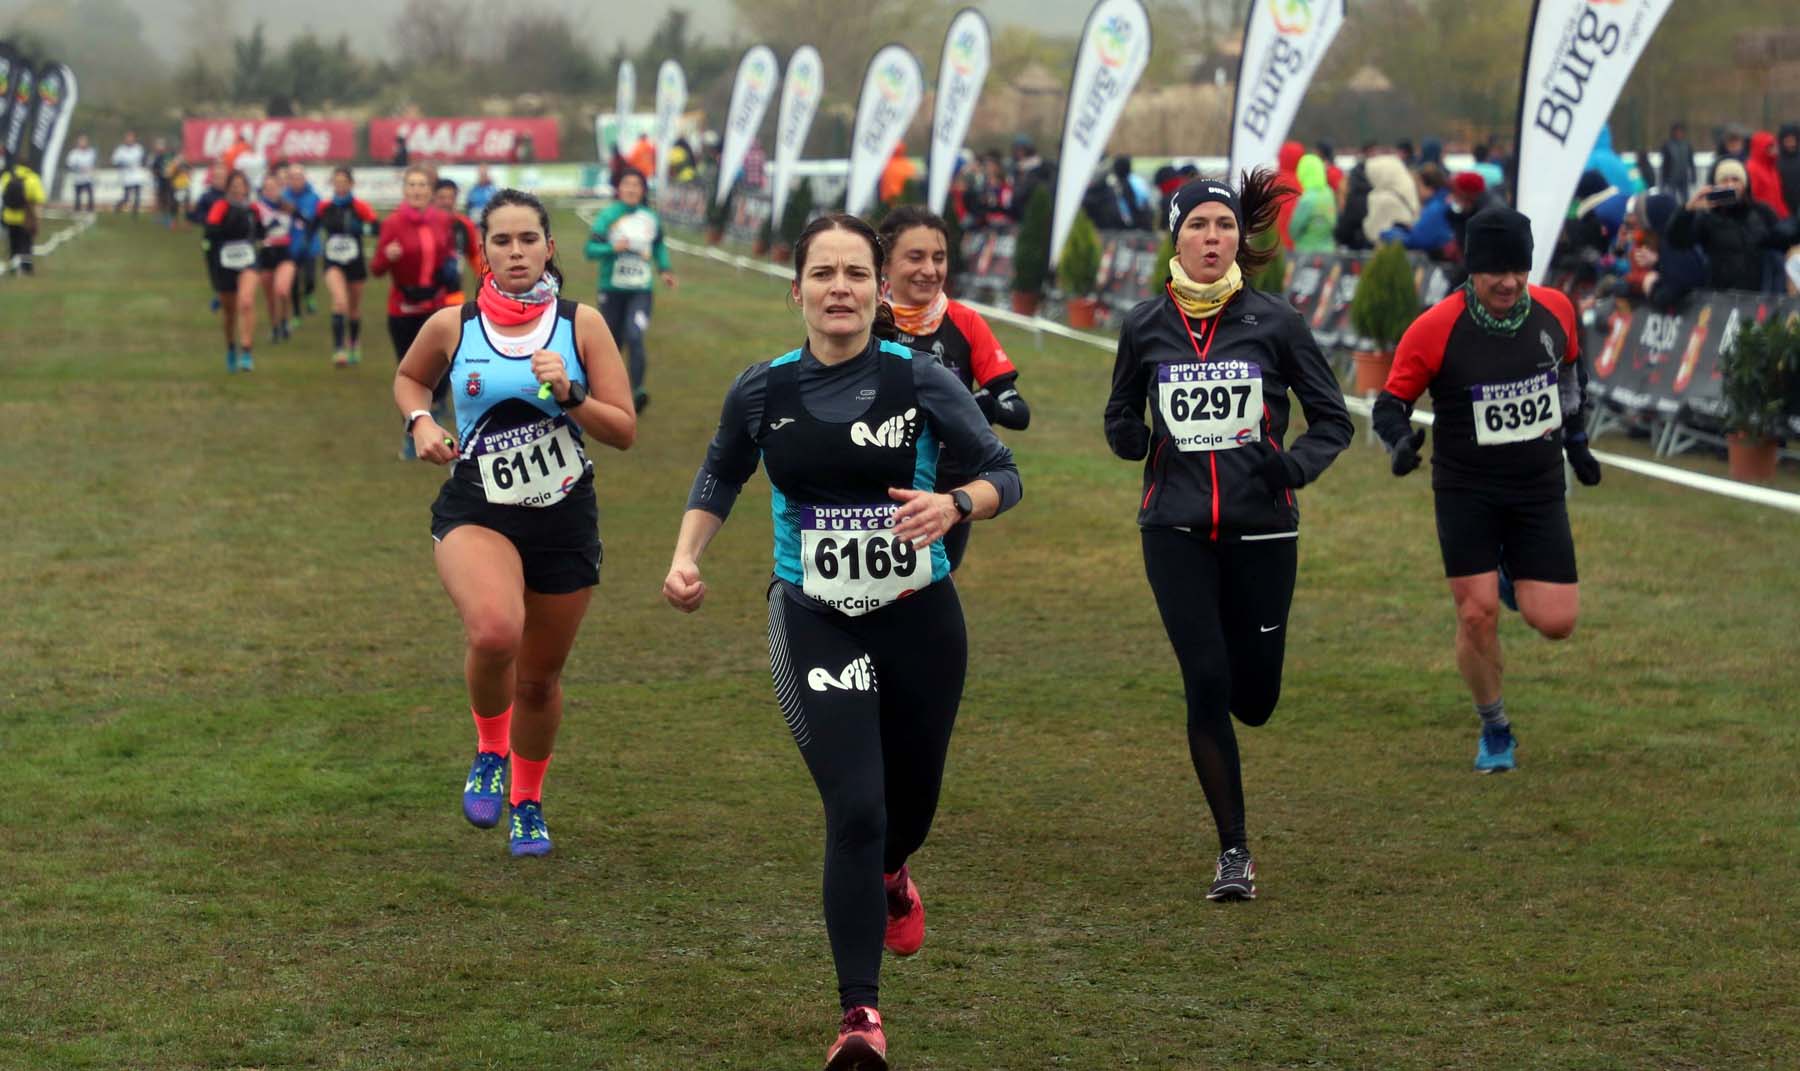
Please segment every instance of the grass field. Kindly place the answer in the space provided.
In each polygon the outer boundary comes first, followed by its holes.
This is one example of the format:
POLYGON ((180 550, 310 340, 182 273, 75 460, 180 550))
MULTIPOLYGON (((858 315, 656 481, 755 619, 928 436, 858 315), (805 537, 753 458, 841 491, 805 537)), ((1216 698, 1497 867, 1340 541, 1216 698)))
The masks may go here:
MULTIPOLYGON (((658 597, 682 503, 731 375, 799 338, 779 282, 681 257, 682 289, 658 296, 648 410, 633 451, 598 458, 605 559, 602 584, 567 673, 568 715, 546 791, 556 855, 512 861, 500 832, 469 829, 456 803, 473 740, 460 678, 460 630, 432 570, 426 522, 440 471, 400 463, 381 304, 371 287, 368 358, 358 371, 332 370, 322 316, 282 347, 259 344, 255 374, 227 378, 192 236, 109 218, 46 261, 39 278, 0 281, 0 754, 15 805, 0 842, 0 1068, 807 1068, 819 1065, 837 1008, 819 901, 821 809, 772 699, 762 629, 769 525, 760 476, 704 564, 712 595, 699 616, 676 615, 658 597)), ((896 1068, 1781 1068, 1800 1052, 1800 658, 1800 519, 1616 472, 1572 501, 1586 604, 1577 636, 1553 647, 1504 622, 1522 769, 1503 778, 1471 776, 1475 721, 1455 672, 1426 479, 1389 477, 1380 452, 1358 443, 1309 491, 1283 705, 1267 729, 1243 732, 1250 828, 1264 889, 1257 903, 1217 907, 1201 899, 1217 846, 1186 756, 1179 679, 1142 576, 1133 523, 1138 468, 1109 458, 1098 431, 1111 358, 1097 350, 1002 330, 1036 418, 1012 439, 1027 487, 1021 508, 978 530, 959 582, 970 623, 973 665, 934 837, 914 863, 932 921, 924 952, 886 966, 883 1004, 896 1068)), ((571 294, 591 295, 592 269, 568 257, 571 294)), ((580 224, 562 214, 559 235, 576 251, 580 224)))

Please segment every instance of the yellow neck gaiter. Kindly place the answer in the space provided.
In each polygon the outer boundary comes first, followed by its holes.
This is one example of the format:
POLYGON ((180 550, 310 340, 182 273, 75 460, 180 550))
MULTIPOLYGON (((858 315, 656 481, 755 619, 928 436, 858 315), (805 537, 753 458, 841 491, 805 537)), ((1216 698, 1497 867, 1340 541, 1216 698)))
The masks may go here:
POLYGON ((1235 259, 1229 266, 1225 275, 1211 284, 1196 283, 1187 275, 1177 257, 1170 260, 1170 290, 1173 298, 1184 313, 1191 317, 1204 319, 1215 315, 1244 285, 1242 270, 1235 259))

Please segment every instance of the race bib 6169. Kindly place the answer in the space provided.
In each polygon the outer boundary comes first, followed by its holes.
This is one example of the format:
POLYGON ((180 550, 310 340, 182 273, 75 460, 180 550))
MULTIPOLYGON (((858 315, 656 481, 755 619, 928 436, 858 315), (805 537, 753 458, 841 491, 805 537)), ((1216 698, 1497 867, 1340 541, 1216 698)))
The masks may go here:
POLYGON ((852 617, 883 607, 931 583, 930 550, 921 550, 893 534, 895 503, 867 506, 821 506, 800 508, 800 526, 803 590, 809 596, 852 617))

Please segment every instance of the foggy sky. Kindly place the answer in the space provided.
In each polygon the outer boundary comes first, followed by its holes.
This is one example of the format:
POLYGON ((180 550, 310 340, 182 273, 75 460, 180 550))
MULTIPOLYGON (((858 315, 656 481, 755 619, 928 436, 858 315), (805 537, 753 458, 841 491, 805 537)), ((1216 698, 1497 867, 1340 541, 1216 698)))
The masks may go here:
MULTIPOLYGON (((236 31, 247 32, 260 18, 274 45, 309 30, 327 40, 349 32, 358 52, 371 55, 387 54, 390 27, 404 0, 237 0, 236 31)), ((690 12, 690 24, 698 38, 719 44, 729 39, 735 27, 730 0, 529 0, 533 9, 563 12, 588 29, 588 44, 601 54, 609 53, 621 38, 630 49, 643 44, 665 12, 678 7, 690 12)), ((974 4, 997 26, 1012 23, 1027 24, 1047 33, 1077 35, 1094 0, 988 0, 974 4)), ((181 34, 189 5, 183 0, 123 0, 143 20, 147 40, 172 66, 184 57, 188 47, 181 34)), ((0 25, 25 5, 24 0, 0 0, 0 25)), ((477 4, 485 19, 503 18, 507 5, 477 4)))

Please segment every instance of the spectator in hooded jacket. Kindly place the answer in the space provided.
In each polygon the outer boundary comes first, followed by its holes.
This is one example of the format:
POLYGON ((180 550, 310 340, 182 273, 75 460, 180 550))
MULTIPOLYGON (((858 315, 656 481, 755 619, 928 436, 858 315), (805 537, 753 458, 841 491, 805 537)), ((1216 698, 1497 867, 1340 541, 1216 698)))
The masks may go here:
POLYGON ((1668 138, 1659 149, 1661 164, 1659 171, 1660 188, 1674 198, 1678 205, 1686 202, 1698 177, 1692 145, 1687 141, 1685 124, 1678 122, 1671 125, 1668 138))
POLYGON ((1455 236, 1449 218, 1449 181, 1440 163, 1429 162, 1421 165, 1417 177, 1421 203, 1418 219, 1409 226, 1401 225, 1383 234, 1383 240, 1400 241, 1407 249, 1426 253, 1434 259, 1443 259, 1455 236))
POLYGON ((1749 153, 1745 164, 1752 199, 1772 209, 1778 221, 1791 216, 1790 203, 1785 200, 1782 180, 1777 161, 1776 143, 1774 135, 1767 131, 1758 131, 1751 135, 1749 153))
POLYGON ((1790 216, 1800 216, 1800 124, 1790 123, 1780 127, 1778 135, 1776 164, 1781 186, 1783 198, 1789 209, 1790 216))
POLYGON ((1371 189, 1368 195, 1366 215, 1362 224, 1363 233, 1370 248, 1380 243, 1384 233, 1397 226, 1410 226, 1419 218, 1420 204, 1415 180, 1400 157, 1384 154, 1367 159, 1365 166, 1371 189))
POLYGON ((1702 188, 1672 220, 1668 232, 1669 245, 1682 249, 1698 249, 1710 267, 1708 286, 1712 288, 1757 291, 1780 282, 1768 272, 1770 252, 1780 252, 1800 239, 1795 221, 1778 221, 1772 209, 1750 197, 1745 166, 1734 159, 1723 159, 1714 167, 1715 187, 1734 191, 1731 201, 1716 204, 1707 199, 1712 188, 1702 188))
POLYGON ((1290 192, 1290 196, 1283 201, 1278 220, 1278 231, 1284 248, 1290 250, 1294 248, 1290 230, 1290 221, 1298 200, 1293 194, 1301 192, 1296 173, 1297 164, 1305 154, 1305 146, 1297 141, 1290 140, 1283 143, 1278 153, 1278 179, 1290 192))
POLYGON ((1345 174, 1335 161, 1337 156, 1332 142, 1322 140, 1316 143, 1315 152, 1324 164, 1327 183, 1334 196, 1334 206, 1343 193, 1345 174))
POLYGON ((1368 214, 1369 198, 1372 188, 1367 172, 1367 163, 1375 148, 1371 145, 1364 145, 1359 159, 1347 176, 1334 236, 1338 245, 1349 250, 1366 250, 1373 247, 1363 228, 1368 214))
MULTIPOLYGON (((1486 208, 1503 204, 1499 199, 1488 191, 1488 186, 1482 174, 1473 170, 1455 173, 1450 182, 1446 214, 1453 236, 1453 251, 1450 256, 1460 264, 1465 243, 1467 223, 1476 214, 1486 208)), ((1461 280, 1452 280, 1459 286, 1461 280)))
POLYGON ((1296 179, 1300 194, 1289 221, 1293 252, 1299 253, 1331 253, 1337 248, 1334 233, 1337 217, 1336 201, 1329 184, 1326 164, 1320 156, 1308 153, 1300 159, 1296 168, 1296 179))

